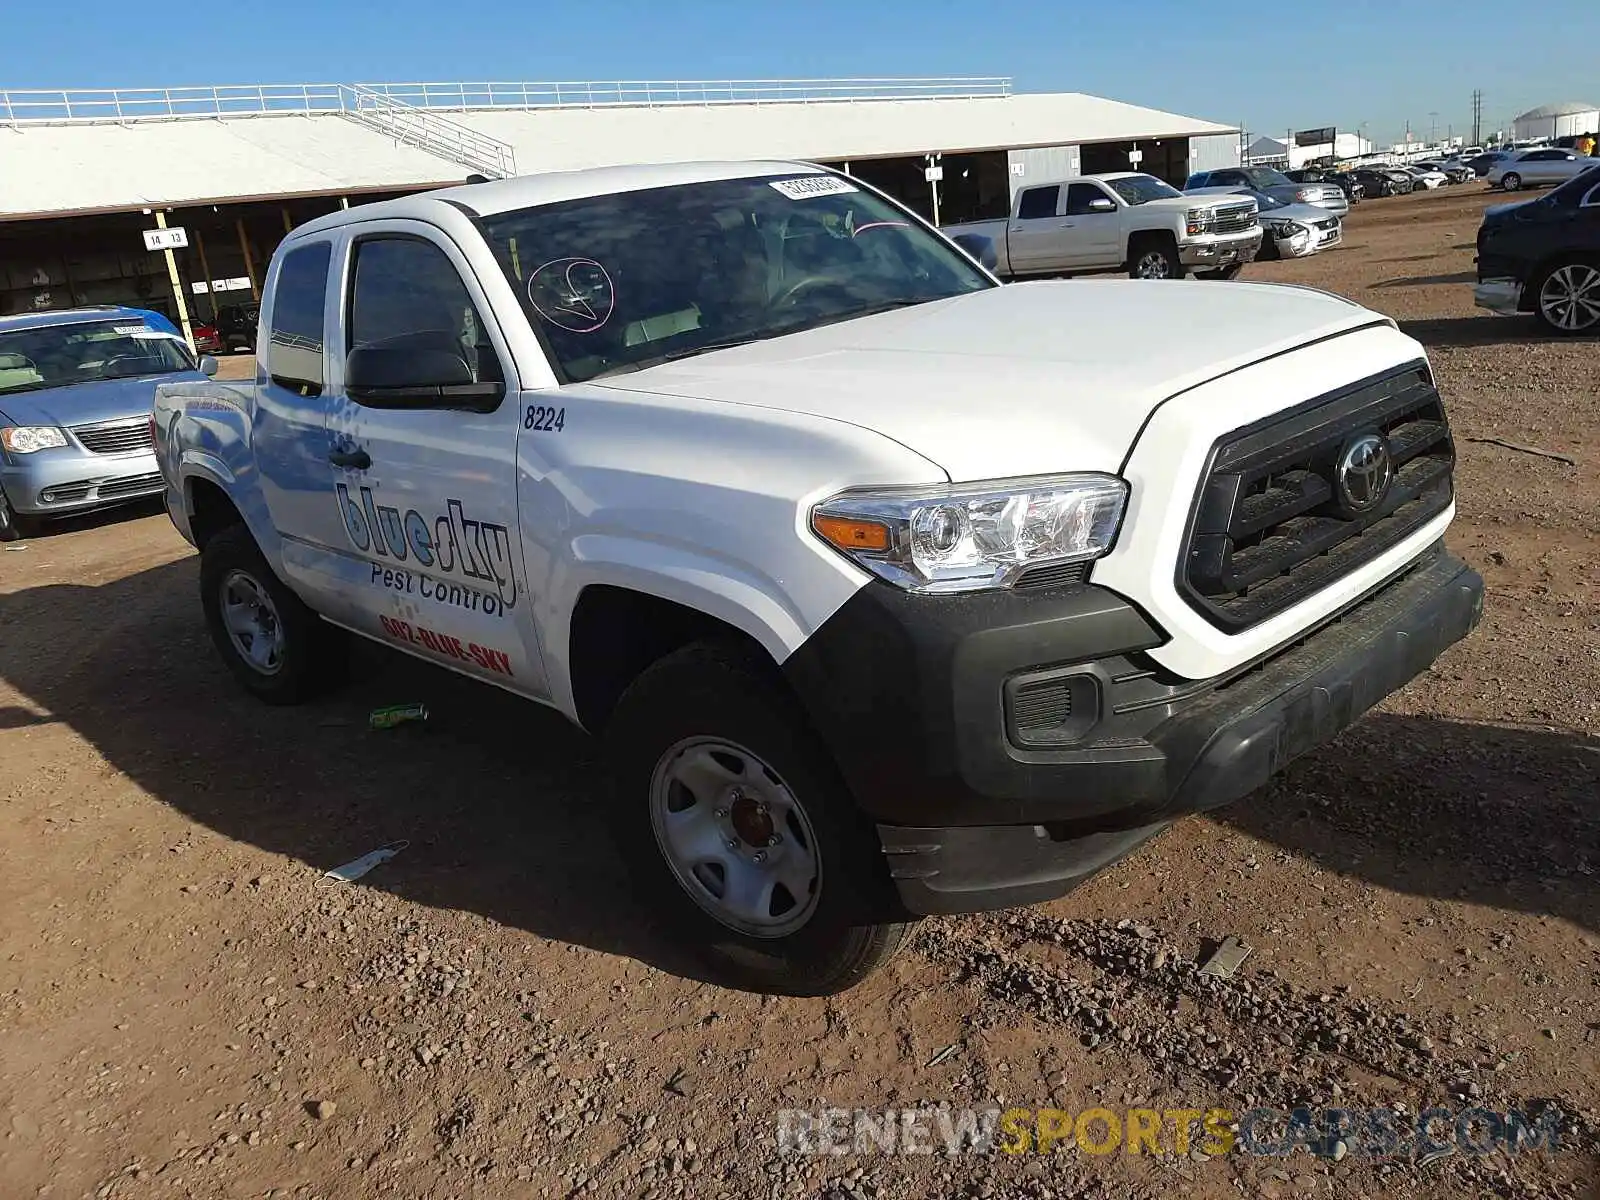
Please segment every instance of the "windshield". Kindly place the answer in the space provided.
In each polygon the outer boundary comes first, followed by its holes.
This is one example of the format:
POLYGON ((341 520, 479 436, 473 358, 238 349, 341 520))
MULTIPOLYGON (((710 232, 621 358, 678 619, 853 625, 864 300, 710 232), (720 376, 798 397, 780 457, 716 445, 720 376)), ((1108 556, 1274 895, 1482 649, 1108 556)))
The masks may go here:
POLYGON ((878 312, 996 287, 972 262, 888 202, 839 176, 813 174, 744 178, 591 197, 488 216, 481 224, 502 268, 567 380, 578 381, 878 312))
POLYGON ((168 333, 151 329, 137 318, 129 317, 98 322, 82 322, 0 332, 0 394, 49 389, 115 378, 169 373, 192 369, 193 364, 183 343, 168 333))
POLYGON ((1292 185, 1293 181, 1280 172, 1267 168, 1256 167, 1245 169, 1244 174, 1256 190, 1264 190, 1270 187, 1292 185))
POLYGON ((1154 177, 1143 174, 1102 180, 1109 186, 1130 206, 1136 206, 1155 200, 1181 196, 1183 193, 1154 177))

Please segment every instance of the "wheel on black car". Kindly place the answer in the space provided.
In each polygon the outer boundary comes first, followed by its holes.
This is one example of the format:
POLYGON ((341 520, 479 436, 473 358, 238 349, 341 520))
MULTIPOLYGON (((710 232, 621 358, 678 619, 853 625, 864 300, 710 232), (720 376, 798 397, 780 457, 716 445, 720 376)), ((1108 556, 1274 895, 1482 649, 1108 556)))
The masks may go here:
POLYGON ((1600 259, 1576 259, 1556 263, 1545 269, 1536 280, 1533 289, 1535 314, 1546 327, 1559 334, 1574 335, 1600 331, 1600 259))
POLYGON ((1146 235, 1135 239, 1132 244, 1129 257, 1129 277, 1135 279, 1180 279, 1184 277, 1185 269, 1180 261, 1176 245, 1170 237, 1159 235, 1152 236, 1146 235))
POLYGON ((13 542, 22 540, 37 535, 38 522, 17 512, 12 508, 4 490, 0 488, 0 542, 13 542))
POLYGON ((341 677, 347 664, 348 635, 320 618, 274 574, 245 525, 234 525, 210 537, 201 555, 201 599, 211 638, 232 674, 254 695, 271 704, 296 704, 325 690, 341 677))
POLYGON ((1502 188, 1507 191, 1516 191, 1520 189, 1522 182, 1520 175, 1516 172, 1508 172, 1502 178, 1502 188))
POLYGON ((875 829, 854 802, 826 749, 791 696, 755 656, 735 646, 703 641, 678 650, 644 671, 621 698, 606 732, 617 784, 614 830, 643 902, 670 922, 723 983, 766 993, 827 996, 854 986, 894 954, 907 931, 875 829))

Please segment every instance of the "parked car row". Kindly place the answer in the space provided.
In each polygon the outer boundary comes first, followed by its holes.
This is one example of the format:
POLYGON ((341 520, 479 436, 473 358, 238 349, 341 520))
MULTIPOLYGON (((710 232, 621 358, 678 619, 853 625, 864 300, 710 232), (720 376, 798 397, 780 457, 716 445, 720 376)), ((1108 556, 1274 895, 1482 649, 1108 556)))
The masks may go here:
POLYGON ((1600 333, 1600 164, 1592 160, 1587 170, 1538 198, 1492 206, 1486 210, 1478 235, 1476 305, 1502 315, 1532 314, 1550 331, 1564 335, 1600 333))
POLYGON ((192 325, 196 351, 202 353, 228 353, 236 350, 254 352, 257 326, 259 318, 259 304, 228 304, 219 308, 213 321, 192 325))

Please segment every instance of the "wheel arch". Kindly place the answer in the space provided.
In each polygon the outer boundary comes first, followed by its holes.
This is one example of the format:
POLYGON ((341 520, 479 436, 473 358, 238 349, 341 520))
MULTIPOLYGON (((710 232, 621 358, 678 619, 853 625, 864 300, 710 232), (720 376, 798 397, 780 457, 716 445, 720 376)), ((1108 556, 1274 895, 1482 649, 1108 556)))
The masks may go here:
POLYGON ((611 583, 591 583, 582 589, 572 612, 566 649, 574 716, 590 733, 600 733, 628 686, 651 666, 688 644, 704 641, 722 641, 738 647, 751 661, 773 665, 773 679, 782 680, 772 653, 755 634, 698 607, 630 586, 611 583))

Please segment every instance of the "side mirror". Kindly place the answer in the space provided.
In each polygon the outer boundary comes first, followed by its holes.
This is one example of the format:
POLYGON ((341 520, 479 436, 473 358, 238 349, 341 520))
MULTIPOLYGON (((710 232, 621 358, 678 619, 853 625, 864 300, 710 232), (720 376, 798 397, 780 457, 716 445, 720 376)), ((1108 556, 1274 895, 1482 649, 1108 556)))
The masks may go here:
POLYGON ((204 376, 213 377, 217 374, 219 367, 218 361, 213 355, 205 354, 200 356, 197 362, 197 368, 204 376))
POLYGON ((345 393, 366 407, 398 409, 456 409, 480 412, 494 411, 505 394, 504 382, 477 380, 460 347, 448 333, 421 330, 350 350, 345 367, 345 393))
POLYGON ((1117 206, 1115 202, 1105 197, 1099 197, 1089 201, 1088 210, 1093 213, 1107 213, 1116 211, 1117 206))
POLYGON ((994 271, 999 263, 993 240, 980 234, 965 233, 956 235, 952 240, 987 270, 994 271))

